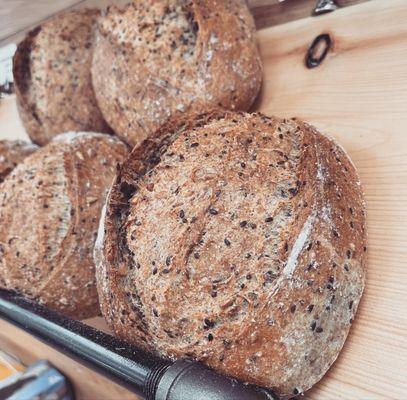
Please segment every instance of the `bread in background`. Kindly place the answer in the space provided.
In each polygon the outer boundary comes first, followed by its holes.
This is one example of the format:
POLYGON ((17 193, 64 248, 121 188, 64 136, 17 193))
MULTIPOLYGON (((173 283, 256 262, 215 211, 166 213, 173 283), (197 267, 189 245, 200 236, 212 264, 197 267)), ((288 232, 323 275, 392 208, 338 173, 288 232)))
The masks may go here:
POLYGON ((0 140, 0 184, 4 180, 7 175, 22 161, 29 155, 36 151, 39 147, 34 144, 18 140, 0 140))
POLYGON ((59 136, 18 165, 0 186, 0 283, 3 288, 14 290, 51 308, 67 315, 77 318, 84 318, 98 315, 99 307, 95 279, 95 270, 92 255, 102 207, 108 190, 116 171, 117 164, 123 161, 127 153, 127 146, 116 138, 104 134, 71 132, 59 136))
POLYGON ((102 219, 95 251, 98 287, 102 312, 110 326, 118 336, 165 357, 198 359, 218 371, 250 383, 271 388, 279 395, 290 396, 304 392, 321 379, 337 357, 345 341, 358 306, 364 286, 366 255, 365 208, 359 179, 351 161, 337 144, 301 121, 272 118, 259 114, 217 112, 168 125, 133 151, 119 172, 107 200, 106 213, 102 219))
POLYGON ((261 62, 256 43, 254 21, 244 0, 226 0, 222 1, 204 0, 185 1, 181 0, 155 0, 147 2, 133 1, 123 8, 111 5, 98 21, 92 68, 92 81, 99 106, 106 120, 118 136, 134 147, 176 114, 222 107, 227 109, 248 110, 259 92, 262 76, 261 62))
POLYGON ((46 145, 54 136, 67 131, 81 131, 110 132, 111 130, 104 120, 98 108, 92 87, 90 70, 93 47, 93 26, 101 11, 93 9, 84 9, 66 12, 56 16, 30 32, 27 36, 18 46, 13 61, 13 74, 18 107, 22 121, 32 141, 40 145, 46 145))

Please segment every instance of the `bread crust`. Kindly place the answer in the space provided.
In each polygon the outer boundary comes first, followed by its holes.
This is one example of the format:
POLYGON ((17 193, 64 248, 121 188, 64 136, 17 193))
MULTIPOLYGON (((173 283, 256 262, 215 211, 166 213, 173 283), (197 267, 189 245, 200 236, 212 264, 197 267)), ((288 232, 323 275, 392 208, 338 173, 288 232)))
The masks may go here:
POLYGON ((117 139, 105 134, 71 132, 58 136, 46 146, 30 156, 17 166, 0 186, 0 280, 1 286, 18 292, 64 314, 77 318, 84 318, 100 314, 95 280, 94 264, 92 255, 101 211, 108 189, 115 173, 117 164, 123 161, 128 152, 127 146, 117 139))
POLYGON ((249 109, 256 97, 260 88, 262 72, 261 63, 255 39, 255 28, 253 19, 245 2, 241 0, 190 0, 154 0, 149 2, 132 2, 122 9, 112 5, 99 20, 96 32, 96 41, 92 66, 92 79, 98 103, 105 118, 120 137, 134 147, 178 112, 201 112, 220 106, 228 109, 245 110, 249 109))
POLYGON ((165 357, 198 359, 220 372, 274 390, 280 395, 289 397, 307 390, 321 378, 336 359, 344 343, 363 291, 366 255, 365 213, 362 190, 354 166, 340 147, 309 125, 300 121, 271 118, 258 114, 215 112, 165 127, 134 150, 118 172, 108 198, 95 250, 98 288, 102 312, 110 326, 118 336, 165 357))
POLYGON ((18 140, 0 140, 0 184, 4 180, 7 175, 25 158, 29 155, 36 151, 39 148, 34 144, 18 140))
POLYGON ((67 12, 60 14, 29 32, 27 36, 18 46, 13 61, 13 72, 18 109, 23 123, 32 141, 40 145, 46 145, 54 136, 67 131, 92 131, 108 133, 112 131, 103 118, 97 104, 91 82, 91 75, 90 71, 93 47, 93 27, 101 11, 94 9, 84 9, 67 12))

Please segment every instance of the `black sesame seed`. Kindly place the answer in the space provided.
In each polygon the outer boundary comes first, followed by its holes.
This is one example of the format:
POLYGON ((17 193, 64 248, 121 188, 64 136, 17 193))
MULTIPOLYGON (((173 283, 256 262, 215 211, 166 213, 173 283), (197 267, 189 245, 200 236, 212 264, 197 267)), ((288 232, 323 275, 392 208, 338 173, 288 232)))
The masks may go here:
POLYGON ((204 321, 205 326, 207 326, 209 328, 213 328, 215 326, 215 322, 210 320, 211 319, 205 318, 204 321))
POLYGON ((296 310, 296 306, 297 305, 293 304, 290 309, 291 313, 294 313, 296 310))
POLYGON ((161 273, 166 274, 170 273, 170 269, 166 268, 161 271, 163 272, 161 273))
POLYGON ((313 303, 312 305, 311 303, 307 308, 307 312, 310 313, 313 311, 314 307, 313 303))
POLYGON ((198 147, 199 145, 199 143, 195 142, 191 144, 191 147, 198 147))
POLYGON ((288 250, 288 243, 286 242, 284 246, 284 249, 286 253, 288 250))
POLYGON ((330 276, 329 281, 329 283, 333 284, 334 282, 334 277, 332 276, 330 276))
POLYGON ((323 328, 321 327, 317 327, 315 331, 317 333, 322 333, 323 332, 323 328))
POLYGON ((216 291, 212 291, 211 293, 211 297, 216 298, 217 296, 217 292, 216 291))
POLYGON ((267 217, 265 220, 266 223, 269 223, 273 221, 273 217, 267 217))
POLYGON ((350 265, 346 264, 345 263, 344 268, 348 273, 349 269, 349 266, 350 265))
POLYGON ((155 275, 156 275, 158 271, 157 267, 154 267, 152 272, 154 276, 155 275))
POLYGON ((251 280, 252 278, 252 274, 248 273, 246 276, 247 281, 248 280, 251 280))
POLYGON ((245 227, 247 226, 247 221, 241 221, 240 223, 240 227, 244 228, 245 227))
POLYGON ((226 238, 224 240, 225 245, 227 246, 231 246, 231 242, 226 238))
POLYGON ((338 238, 339 236, 338 232, 335 230, 332 231, 332 232, 334 236, 338 238))
POLYGON ((240 164, 242 168, 245 168, 246 166, 247 165, 243 162, 240 163, 240 164))
POLYGON ((299 394, 299 390, 296 388, 294 388, 293 393, 295 395, 299 394))
POLYGON ((169 255, 166 259, 166 265, 169 266, 170 266, 172 257, 170 256, 169 255))
POLYGON ((350 259, 352 254, 350 250, 347 250, 346 254, 348 259, 350 259))
POLYGON ((210 340, 210 342, 213 341, 214 338, 212 334, 209 334, 207 338, 209 342, 210 340))
POLYGON ((351 310, 353 306, 353 301, 350 301, 349 304, 349 309, 351 310))
POLYGON ((316 322, 314 322, 316 321, 312 322, 311 326, 311 330, 314 331, 316 327, 316 322))
POLYGON ((209 211, 211 215, 217 215, 218 213, 219 212, 215 209, 213 208, 212 207, 209 211))
POLYGON ((194 258, 197 259, 199 259, 200 258, 200 254, 197 252, 194 253, 194 258))

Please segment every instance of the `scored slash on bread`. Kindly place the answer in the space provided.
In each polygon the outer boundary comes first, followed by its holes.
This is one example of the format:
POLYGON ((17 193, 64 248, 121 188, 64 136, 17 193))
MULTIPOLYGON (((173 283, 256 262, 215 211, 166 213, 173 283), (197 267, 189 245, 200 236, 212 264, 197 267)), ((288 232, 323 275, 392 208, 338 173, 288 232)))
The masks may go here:
POLYGON ((96 288, 94 263, 92 255, 101 211, 107 192, 115 173, 117 164, 123 161, 128 151, 126 145, 116 138, 104 134, 72 132, 58 136, 47 145, 28 157, 14 169, 0 186, 0 283, 3 288, 14 290, 55 310, 75 318, 84 318, 100 314, 96 288))
POLYGON ((92 68, 92 81, 98 103, 105 118, 118 136, 133 146, 138 144, 178 112, 201 111, 215 107, 240 110, 249 110, 259 91, 262 77, 261 64, 255 38, 255 24, 245 1, 239 0, 216 1, 212 0, 172 0, 166 1, 155 0, 147 2, 131 2, 122 9, 112 5, 98 21, 92 68))
POLYGON ((90 70, 93 47, 93 26, 101 11, 94 9, 84 9, 71 11, 60 14, 31 31, 27 36, 18 46, 13 61, 13 72, 18 109, 23 123, 32 141, 40 145, 46 145, 54 136, 67 131, 82 131, 111 132, 110 128, 104 120, 98 108, 92 87, 90 70))
POLYGON ((18 140, 0 140, 0 184, 4 180, 7 175, 22 161, 28 156, 34 152, 39 148, 34 144, 18 140))
POLYGON ((198 359, 220 372, 263 387, 270 387, 281 396, 291 396, 305 391, 320 379, 336 359, 345 341, 363 291, 366 255, 365 211, 362 192, 356 172, 348 157, 334 142, 301 121, 269 118, 261 114, 225 112, 212 113, 171 123, 135 148, 118 173, 107 200, 95 251, 98 288, 102 312, 111 328, 118 336, 165 357, 198 359))

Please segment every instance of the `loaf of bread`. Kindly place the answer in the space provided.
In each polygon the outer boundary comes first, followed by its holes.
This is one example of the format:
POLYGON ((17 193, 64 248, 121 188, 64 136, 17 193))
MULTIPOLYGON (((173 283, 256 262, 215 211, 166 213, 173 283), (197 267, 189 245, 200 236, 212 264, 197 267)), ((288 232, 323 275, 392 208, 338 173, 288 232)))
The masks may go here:
POLYGON ((7 175, 22 161, 29 155, 36 151, 39 148, 34 144, 18 140, 0 140, 0 184, 4 180, 7 175))
POLYGON ((248 110, 257 95, 261 84, 261 64, 255 39, 255 28, 252 16, 244 0, 225 0, 221 1, 207 0, 153 0, 148 2, 132 2, 122 9, 112 5, 100 19, 97 26, 92 71, 93 86, 99 106, 106 120, 120 137, 133 146, 139 143, 177 113, 189 111, 200 111, 219 106, 229 109, 248 110))
POLYGON ((83 318, 97 315, 99 311, 93 257, 93 249, 96 236, 102 207, 109 187, 115 174, 117 164, 123 161, 128 151, 126 145, 109 135, 90 133, 68 133, 59 136, 18 165, 0 186, 0 283, 2 287, 14 290, 40 302, 55 310, 76 318, 83 318))
POLYGON ((34 142, 41 145, 48 143, 55 135, 68 131, 82 131, 111 132, 98 109, 91 82, 90 68, 91 64, 93 47, 93 26, 100 13, 98 10, 85 9, 62 13, 30 32, 24 40, 18 45, 13 62, 13 69, 15 88, 20 116, 29 135, 34 142))
POLYGON ((108 198, 95 250, 98 289, 102 312, 110 326, 118 336, 166 357, 198 359, 218 371, 254 384, 274 389, 279 395, 290 396, 304 392, 321 378, 338 356, 354 318, 364 286, 366 243, 364 201, 358 176, 349 158, 336 143, 301 121, 270 118, 263 115, 231 112, 212 113, 166 126, 134 150, 118 172, 108 198))

